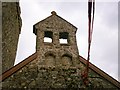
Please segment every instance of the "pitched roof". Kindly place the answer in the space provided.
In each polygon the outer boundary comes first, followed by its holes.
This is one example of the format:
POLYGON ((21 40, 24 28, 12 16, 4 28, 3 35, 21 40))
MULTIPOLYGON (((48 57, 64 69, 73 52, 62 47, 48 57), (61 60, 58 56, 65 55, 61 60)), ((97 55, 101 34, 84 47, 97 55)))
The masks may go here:
MULTIPOLYGON (((104 78, 108 81, 115 85, 116 86, 120 88, 120 82, 119 82, 115 79, 109 75, 99 68, 94 65, 95 64, 90 63, 89 66, 90 70, 91 69, 104 78)), ((87 61, 86 59, 81 56, 79 57, 81 62, 82 63, 86 65, 87 61)))
POLYGON ((77 29, 77 27, 76 27, 72 24, 58 15, 57 14, 55 11, 52 11, 51 14, 53 14, 44 19, 33 25, 33 32, 36 36, 36 32, 37 32, 35 28, 37 25, 42 23, 51 18, 53 19, 55 15, 56 17, 56 18, 61 20, 72 26, 73 28, 77 29))
POLYGON ((32 61, 36 59, 37 57, 37 53, 35 53, 33 54, 21 62, 14 66, 8 70, 2 73, 4 74, 0 75, 0 81, 4 81, 5 79, 9 77, 22 68, 28 64, 32 61))
MULTIPOLYGON (((4 74, 0 75, 0 81, 3 81, 9 77, 22 68, 37 58, 37 53, 35 53, 33 54, 21 62, 11 68, 3 73, 4 74)), ((91 69, 98 74, 104 78, 108 81, 110 82, 117 87, 120 88, 120 82, 117 81, 117 80, 110 76, 106 73, 91 63, 89 65, 89 69, 91 69)), ((79 58, 80 62, 84 64, 85 66, 87 62, 87 60, 81 56, 79 56, 79 58)))

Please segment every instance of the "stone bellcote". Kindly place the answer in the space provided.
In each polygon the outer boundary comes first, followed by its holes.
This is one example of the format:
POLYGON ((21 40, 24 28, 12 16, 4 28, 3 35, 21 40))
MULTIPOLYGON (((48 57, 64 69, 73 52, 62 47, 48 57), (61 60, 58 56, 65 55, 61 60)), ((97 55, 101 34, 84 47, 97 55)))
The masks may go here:
POLYGON ((33 27, 34 28, 33 33, 37 36, 36 41, 36 45, 37 59, 39 63, 39 65, 44 65, 49 67, 62 66, 74 66, 80 61, 76 61, 79 60, 78 57, 79 55, 77 46, 76 41, 76 34, 77 28, 68 22, 64 19, 57 15, 58 14, 54 11, 51 12, 52 15, 41 21, 35 24, 33 27), (47 43, 46 39, 50 39, 49 43, 48 41, 47 43))

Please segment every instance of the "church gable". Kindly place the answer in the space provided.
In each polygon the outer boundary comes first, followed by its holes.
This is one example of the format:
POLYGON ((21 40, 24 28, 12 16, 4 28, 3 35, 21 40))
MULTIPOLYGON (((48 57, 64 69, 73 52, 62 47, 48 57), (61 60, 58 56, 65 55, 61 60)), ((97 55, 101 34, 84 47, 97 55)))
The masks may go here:
POLYGON ((76 66, 78 63, 79 62, 78 59, 79 54, 77 46, 76 37, 76 28, 71 24, 67 22, 67 21, 63 19, 54 12, 51 13, 53 14, 49 17, 38 23, 34 25, 34 30, 33 30, 37 37, 36 39, 37 43, 36 45, 36 49, 38 56, 37 58, 39 62, 38 61, 40 67, 40 65, 52 66, 56 67, 57 66, 76 66), (51 40, 51 42, 47 42, 44 40, 49 39, 51 40), (63 40, 66 42, 61 42, 63 40), (37 31, 34 31, 35 30, 37 31))
MULTIPOLYGON (((85 69, 85 64, 82 62, 86 62, 81 60, 83 59, 80 56, 80 63, 78 68, 74 67, 65 68, 64 66, 62 67, 49 67, 41 66, 43 67, 38 67, 38 65, 36 65, 37 61, 37 59, 35 59, 21 69, 16 72, 12 75, 7 78, 2 82, 3 88, 86 88, 86 87, 83 82, 83 80, 81 76, 81 72, 85 69)), ((115 89, 120 88, 120 84, 116 85, 112 83, 103 76, 102 77, 99 73, 99 71, 94 71, 95 70, 90 67, 89 78, 89 86, 87 88, 93 89, 94 88, 111 88, 115 89)))
POLYGON ((5 88, 87 88, 91 89, 96 88, 120 88, 120 83, 95 66, 94 65, 90 63, 89 72, 89 81, 87 85, 83 82, 85 81, 82 74, 86 67, 86 59, 82 58, 79 54, 76 41, 76 32, 77 28, 60 17, 54 12, 53 11, 51 16, 38 23, 34 25, 34 33, 37 35, 36 40, 36 53, 35 53, 17 65, 13 67, 4 73, 0 77, 1 80, 2 78, 2 87, 5 88), (45 37, 48 37, 52 39, 52 42, 48 43, 44 42, 45 37), (61 38, 63 39, 67 39, 67 43, 64 44, 59 42, 61 38))
POLYGON ((55 31, 59 29, 59 31, 67 31, 76 32, 77 30, 77 28, 73 25, 61 17, 57 15, 55 11, 51 12, 52 14, 52 15, 41 21, 37 23, 33 26, 34 30, 33 32, 36 34, 37 30, 41 29, 45 30, 43 29, 53 29, 51 30, 55 31))

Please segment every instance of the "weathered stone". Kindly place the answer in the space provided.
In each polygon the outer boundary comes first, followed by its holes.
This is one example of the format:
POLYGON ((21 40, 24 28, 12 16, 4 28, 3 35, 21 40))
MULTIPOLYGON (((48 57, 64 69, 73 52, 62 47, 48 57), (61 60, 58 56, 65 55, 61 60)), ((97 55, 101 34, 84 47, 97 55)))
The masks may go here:
POLYGON ((6 71, 7 70, 13 66, 15 61, 16 54, 18 41, 19 35, 21 29, 21 25, 20 10, 19 3, 17 2, 2 2, 2 72, 6 71))
POLYGON ((80 61, 78 57, 79 55, 77 48, 76 41, 75 32, 76 34, 76 29, 74 26, 67 22, 63 19, 55 14, 55 12, 52 12, 52 16, 51 16, 44 20, 38 23, 34 26, 34 32, 37 36, 37 48, 36 46, 37 52, 37 58, 25 66, 20 70, 19 70, 11 76, 2 82, 3 86, 3 88, 25 88, 29 89, 34 88, 67 88, 71 89, 76 88, 86 88, 92 90, 94 90, 94 88, 113 88, 117 89, 118 88, 104 78, 91 69, 89 71, 89 82, 88 86, 85 86, 83 79, 81 75, 81 71, 82 73, 84 69, 85 71, 85 65, 82 63, 80 61), (65 44, 61 44, 59 43, 59 39, 60 37, 65 38, 69 39, 68 40, 69 43, 65 44), (44 35, 53 39, 53 42, 49 43, 44 43, 44 35), (67 35, 66 33, 60 35, 61 32, 65 32, 69 33, 69 38, 67 38, 67 35), (45 34, 46 31, 51 31, 51 32, 48 32, 45 34), (51 33, 52 31, 53 35, 51 35, 51 33))

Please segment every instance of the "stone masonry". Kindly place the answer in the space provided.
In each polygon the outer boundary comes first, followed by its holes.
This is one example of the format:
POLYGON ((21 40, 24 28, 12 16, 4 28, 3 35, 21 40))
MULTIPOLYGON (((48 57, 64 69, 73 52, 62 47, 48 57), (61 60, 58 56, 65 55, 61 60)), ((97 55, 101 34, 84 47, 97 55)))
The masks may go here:
POLYGON ((21 29, 21 25, 20 10, 19 3, 17 2, 2 2, 2 72, 3 72, 7 70, 12 67, 13 67, 15 60, 17 48, 18 41, 19 35, 21 29))
POLYGON ((37 41, 36 50, 38 54, 38 58, 37 56, 38 61, 38 65, 54 66, 58 66, 62 65, 70 67, 68 66, 75 66, 79 63, 78 59, 79 55, 77 46, 76 41, 76 34, 75 36, 77 29, 77 28, 60 17, 53 11, 51 16, 44 20, 34 25, 34 32, 37 36, 37 41), (48 37, 52 39, 52 43, 44 42, 44 38, 47 37, 48 37), (62 38, 63 39, 67 39, 67 43, 60 43, 60 39, 62 38))
POLYGON ((0 74, 2 74, 2 2, 0 2, 0 74))
POLYGON ((52 12, 52 15, 45 19, 41 21, 34 25, 34 32, 37 36, 36 52, 37 56, 34 60, 22 68, 6 79, 2 82, 2 87, 6 89, 11 88, 16 88, 29 89, 37 88, 42 90, 44 88, 87 88, 92 90, 95 88, 113 88, 117 90, 117 87, 111 83, 101 76, 91 69, 89 71, 89 85, 86 87, 83 82, 83 80, 81 76, 81 73, 85 70, 85 66, 84 64, 80 62, 80 60, 76 42, 76 32, 77 28, 59 16, 54 12, 52 12), (52 42, 44 42, 44 38, 47 37, 48 37, 52 39, 52 42), (60 41, 58 40, 62 39, 60 38, 67 39, 67 43, 60 43, 60 41))
MULTIPOLYGON (((25 67, 18 71, 14 74, 4 81, 3 80, 2 86, 4 90, 4 88, 6 89, 11 88, 9 89, 16 88, 22 88, 22 90, 27 89, 29 89, 28 88, 32 90, 33 88, 37 88, 41 90, 44 88, 76 88, 86 88, 86 87, 83 82, 81 76, 81 72, 84 70, 85 66, 81 63, 78 65, 80 66, 79 68, 73 67, 65 68, 67 67, 44 67, 46 66, 39 67, 35 64, 39 61, 37 59, 27 65, 25 67)), ((100 76, 93 71, 91 69, 89 74, 90 78, 90 83, 88 87, 87 88, 91 90, 94 90, 94 88, 108 88, 113 90, 117 90, 117 87, 112 84, 106 80, 106 79, 101 76, 100 76)))

